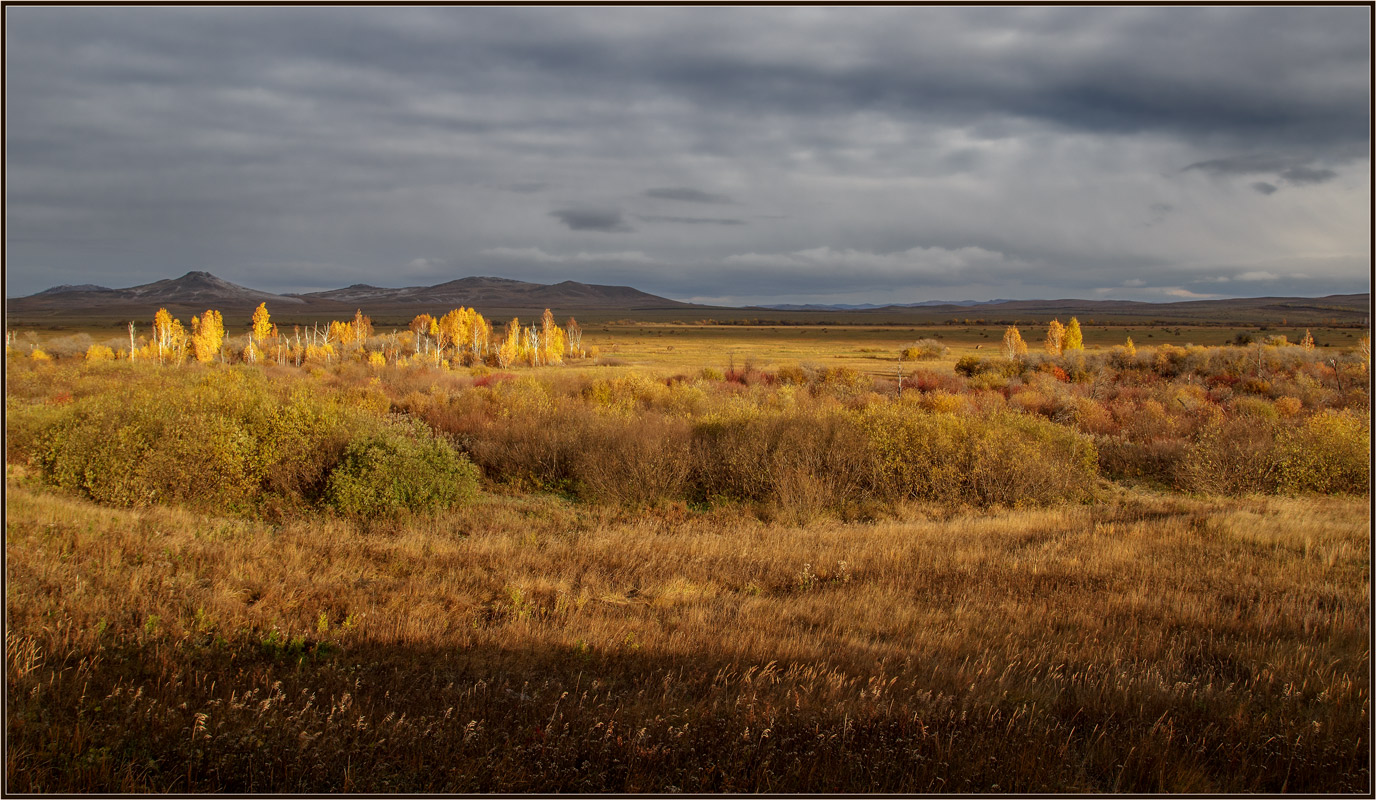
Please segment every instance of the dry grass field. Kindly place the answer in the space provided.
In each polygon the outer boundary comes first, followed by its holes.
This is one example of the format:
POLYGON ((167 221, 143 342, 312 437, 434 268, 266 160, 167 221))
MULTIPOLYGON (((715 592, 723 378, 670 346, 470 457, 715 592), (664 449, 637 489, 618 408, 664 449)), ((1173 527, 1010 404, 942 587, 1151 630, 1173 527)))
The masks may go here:
POLYGON ((12 791, 1003 791, 1361 792, 1369 789, 1369 523, 1361 500, 1265 499, 1213 502, 1120 492, 1098 505, 982 514, 916 507, 876 524, 771 525, 728 512, 698 516, 581 509, 551 498, 491 497, 474 508, 383 533, 319 520, 275 526, 164 509, 109 510, 10 481, 7 783, 12 791))
POLYGON ((1352 347, 1188 347, 1147 345, 1177 334, 1158 331, 1132 356, 1088 330, 1088 353, 1009 364, 980 330, 588 324, 599 358, 534 369, 156 364, 9 355, 6 370, 6 789, 11 792, 1370 792, 1370 665, 1369 366, 1352 347), (896 351, 939 333, 949 351, 900 365, 896 351))

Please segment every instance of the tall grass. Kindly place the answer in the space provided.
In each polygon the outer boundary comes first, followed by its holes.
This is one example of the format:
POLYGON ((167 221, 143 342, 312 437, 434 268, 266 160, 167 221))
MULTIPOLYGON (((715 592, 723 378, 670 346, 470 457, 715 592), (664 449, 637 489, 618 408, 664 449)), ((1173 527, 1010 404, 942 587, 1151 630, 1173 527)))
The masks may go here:
POLYGON ((19 360, 7 364, 7 789, 20 792, 264 791, 1279 792, 1369 792, 1369 400, 1350 363, 1325 366, 1298 349, 1167 348, 969 367, 967 376, 920 371, 903 392, 847 368, 729 369, 714 376, 474 372, 339 365, 312 370, 19 360))
POLYGON ((772 525, 729 513, 624 512, 549 498, 501 497, 387 530, 322 517, 275 525, 156 507, 119 511, 44 490, 11 476, 8 520, 7 784, 10 791, 691 791, 1024 791, 1359 792, 1369 789, 1369 529, 1362 502, 1350 500, 1264 499, 1218 503, 1121 492, 1098 506, 971 513, 918 504, 879 524, 772 525))

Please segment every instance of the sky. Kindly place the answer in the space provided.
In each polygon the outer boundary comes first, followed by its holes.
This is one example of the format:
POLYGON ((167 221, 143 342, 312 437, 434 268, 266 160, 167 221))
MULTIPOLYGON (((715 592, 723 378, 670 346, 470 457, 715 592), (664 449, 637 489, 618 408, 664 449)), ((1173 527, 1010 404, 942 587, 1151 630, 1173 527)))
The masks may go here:
POLYGON ((433 284, 472 275, 624 285, 676 299, 718 304, 1080 298, 1164 301, 1221 297, 1369 292, 1371 269, 1370 9, 1366 7, 411 7, 91 7, 5 8, 5 296, 16 297, 61 284, 137 285, 199 269, 262 291, 312 291, 362 283, 391 287, 433 284))

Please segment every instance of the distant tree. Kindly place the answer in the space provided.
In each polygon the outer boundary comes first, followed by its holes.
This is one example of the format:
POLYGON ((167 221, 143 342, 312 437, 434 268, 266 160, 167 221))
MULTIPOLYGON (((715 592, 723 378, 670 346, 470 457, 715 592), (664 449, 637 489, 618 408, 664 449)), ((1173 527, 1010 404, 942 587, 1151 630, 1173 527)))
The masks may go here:
POLYGON ((475 362, 480 362, 488 350, 492 332, 492 325, 479 313, 474 310, 471 331, 473 353, 475 362))
POLYGON ((419 314, 410 322, 409 329, 415 334, 416 344, 415 349, 416 355, 420 353, 425 340, 430 334, 431 326, 435 319, 429 314, 419 314))
POLYGON ((540 366, 542 351, 541 353, 540 333, 534 322, 526 329, 522 353, 523 359, 527 361, 531 366, 540 366))
POLYGON ((252 315, 252 338, 254 343, 260 345, 272 335, 273 327, 270 321, 270 316, 265 303, 260 303, 252 315))
POLYGON ((464 308, 451 310, 439 319, 438 324, 441 339, 448 345, 458 348, 464 345, 467 340, 468 310, 464 308))
POLYGON ((1083 337, 1080 325, 1077 318, 1072 317, 1064 332, 1063 347, 1063 351, 1080 350, 1084 350, 1083 337))
POLYGON ((1003 339, 1003 352, 1006 358, 1010 360, 1017 360, 1027 355, 1028 349, 1026 344, 1016 326, 1007 326, 1003 339))
POLYGON ((1306 329, 1305 334, 1300 344, 1306 351, 1311 351, 1315 348, 1315 343, 1310 331, 1306 329))
POLYGON ((1130 335, 1126 340, 1124 347, 1125 354, 1129 357, 1135 357, 1137 351, 1130 335))
POLYGON ((550 310, 546 309, 542 317, 541 328, 541 336, 539 347, 541 351, 539 360, 544 364, 562 364, 565 347, 565 337, 564 332, 555 322, 553 315, 550 310))
POLYGON ((498 347, 497 356, 499 365, 504 368, 511 366, 519 357, 521 353, 521 327, 518 318, 513 317, 506 326, 502 344, 498 347))
POLYGON ((357 310, 349 331, 355 347, 361 349, 365 340, 373 334, 373 327, 370 318, 362 314, 361 310, 357 310))
POLYGON ((582 334, 581 328, 573 317, 570 317, 565 328, 568 347, 568 354, 572 357, 581 357, 583 354, 581 342, 582 334))
POLYGON ((1045 349, 1050 355, 1057 356, 1062 354, 1065 335, 1065 327, 1057 320, 1053 319, 1048 328, 1048 332, 1045 341, 1045 349))
POLYGON ((200 318, 192 317, 192 343, 195 357, 199 363, 209 363, 219 356, 225 333, 222 316, 217 310, 207 310, 200 318))

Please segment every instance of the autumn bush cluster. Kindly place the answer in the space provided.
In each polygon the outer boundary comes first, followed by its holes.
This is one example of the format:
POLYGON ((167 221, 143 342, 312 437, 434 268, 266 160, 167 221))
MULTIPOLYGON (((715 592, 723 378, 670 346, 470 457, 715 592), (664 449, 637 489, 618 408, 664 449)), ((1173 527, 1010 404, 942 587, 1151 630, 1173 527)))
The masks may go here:
POLYGON ((1121 348, 1093 354, 1075 353, 1059 357, 985 358, 966 356, 956 363, 955 387, 949 377, 918 375, 913 383, 928 389, 985 396, 1020 412, 1050 420, 1090 436, 1098 452, 1100 474, 1109 479, 1143 481, 1164 488, 1216 494, 1366 492, 1370 478, 1369 364, 1360 353, 1322 355, 1313 349, 1282 343, 1244 347, 1197 347, 1121 348))
POLYGON ((485 475, 488 485, 560 493, 583 501, 627 505, 742 503, 770 516, 868 518, 893 501, 920 500, 972 506, 1021 506, 1090 499, 1101 477, 1196 493, 1365 493, 1369 480, 1368 366, 1353 354, 1326 360, 1298 346, 1166 347, 1149 350, 961 359, 952 375, 916 367, 899 383, 846 369, 791 365, 769 373, 750 366, 656 379, 635 372, 523 375, 486 370, 375 369, 343 364, 308 374, 276 365, 160 368, 155 365, 17 363, 10 369, 9 418, 10 459, 29 459, 49 482, 116 506, 177 503, 250 512, 317 508, 363 516, 432 511, 463 503, 485 475))
POLYGON ((1030 353, 1009 336, 1007 351, 951 364, 894 358, 880 375, 804 362, 763 370, 748 362, 671 376, 618 367, 503 369, 342 362, 166 364, 96 357, 14 358, 7 363, 6 786, 17 792, 690 792, 1286 793, 1359 792, 1370 788, 1369 364, 1361 354, 1274 345, 1030 353))
POLYGON ((449 507, 471 495, 477 483, 476 469, 446 441, 423 426, 387 413, 391 403, 370 384, 331 395, 313 391, 304 381, 273 381, 259 370, 231 368, 177 371, 147 370, 135 374, 111 365, 60 373, 73 382, 40 402, 12 390, 7 399, 7 431, 11 436, 9 459, 26 458, 53 484, 105 504, 128 507, 167 504, 244 513, 331 508, 343 513, 374 516, 449 507))

